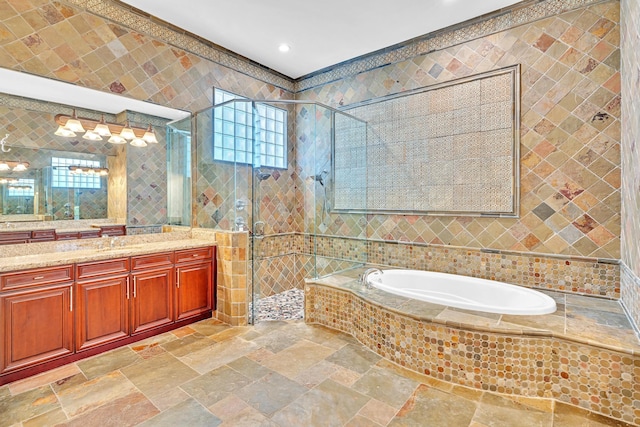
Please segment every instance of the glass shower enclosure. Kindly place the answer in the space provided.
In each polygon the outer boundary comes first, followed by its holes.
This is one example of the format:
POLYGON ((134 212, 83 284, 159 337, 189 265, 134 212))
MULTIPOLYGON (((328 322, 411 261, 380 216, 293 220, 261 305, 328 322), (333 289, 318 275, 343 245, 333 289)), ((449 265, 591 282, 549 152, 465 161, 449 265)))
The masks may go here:
MULTIPOLYGON (((319 277, 363 265, 366 261, 366 217, 365 213, 333 212, 336 177, 339 185, 349 182, 348 169, 341 168, 336 176, 336 152, 336 142, 341 145, 354 140, 354 132, 366 138, 366 124, 354 117, 318 103, 284 100, 277 101, 233 99, 198 112, 192 118, 170 123, 168 127, 170 221, 184 225, 247 233, 249 238, 248 259, 248 282, 249 322, 254 323, 270 317, 261 315, 261 308, 268 299, 294 289, 303 290, 305 279, 319 277), (350 257, 338 256, 334 245, 348 245, 350 257), (187 164, 195 162, 193 182, 187 164), (186 208, 193 194, 194 207, 186 208), (187 218, 186 212, 193 213, 193 218, 187 218)), ((361 195, 366 201, 366 191, 361 195)))

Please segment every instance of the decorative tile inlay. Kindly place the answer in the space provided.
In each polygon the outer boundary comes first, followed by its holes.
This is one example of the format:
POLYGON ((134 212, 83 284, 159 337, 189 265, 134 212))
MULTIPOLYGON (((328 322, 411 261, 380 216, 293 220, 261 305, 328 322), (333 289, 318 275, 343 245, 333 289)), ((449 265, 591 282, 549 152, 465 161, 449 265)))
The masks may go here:
POLYGON ((517 198, 513 191, 518 188, 519 106, 519 66, 503 70, 480 74, 432 88, 428 87, 402 96, 369 101, 364 105, 346 109, 349 114, 363 120, 363 125, 350 117, 336 115, 334 179, 335 183, 333 208, 339 211, 363 210, 362 201, 364 194, 367 212, 398 212, 447 215, 472 214, 517 215, 517 198))

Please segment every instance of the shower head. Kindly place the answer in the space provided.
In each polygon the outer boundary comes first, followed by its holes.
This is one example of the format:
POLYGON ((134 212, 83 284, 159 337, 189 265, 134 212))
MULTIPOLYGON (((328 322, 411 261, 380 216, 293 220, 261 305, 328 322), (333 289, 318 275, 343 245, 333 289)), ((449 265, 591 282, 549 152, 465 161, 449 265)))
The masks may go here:
POLYGON ((320 185, 324 186, 324 177, 329 173, 325 168, 320 174, 316 174, 314 177, 314 180, 320 183, 320 185))
POLYGON ((265 180, 271 177, 271 173, 267 172, 264 172, 259 169, 256 172, 256 176, 260 182, 265 180))

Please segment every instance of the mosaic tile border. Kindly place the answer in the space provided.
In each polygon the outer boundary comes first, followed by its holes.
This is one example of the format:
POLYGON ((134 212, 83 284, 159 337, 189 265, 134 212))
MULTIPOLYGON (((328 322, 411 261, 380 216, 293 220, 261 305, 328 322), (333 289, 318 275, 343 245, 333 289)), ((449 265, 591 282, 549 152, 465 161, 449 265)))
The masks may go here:
POLYGON ((363 344, 385 358, 404 367, 437 379, 478 389, 521 396, 550 398, 584 408, 625 422, 640 423, 640 411, 635 409, 640 403, 640 357, 551 337, 513 334, 474 330, 454 325, 445 325, 426 322, 367 301, 351 292, 318 284, 306 284, 305 322, 319 324, 350 334, 363 344))
POLYGON ((197 36, 132 7, 112 0, 63 0, 63 3, 70 4, 134 30, 148 35, 213 62, 288 91, 293 91, 294 85, 292 80, 237 54, 225 49, 197 36))
POLYGON ((381 51, 340 64, 299 79, 295 83, 295 92, 300 92, 344 78, 383 66, 407 60, 432 51, 442 49, 551 16, 563 13, 577 8, 597 3, 601 0, 548 0, 538 1, 534 0, 509 8, 505 8, 472 21, 419 37, 410 41, 403 45, 388 48, 381 51))

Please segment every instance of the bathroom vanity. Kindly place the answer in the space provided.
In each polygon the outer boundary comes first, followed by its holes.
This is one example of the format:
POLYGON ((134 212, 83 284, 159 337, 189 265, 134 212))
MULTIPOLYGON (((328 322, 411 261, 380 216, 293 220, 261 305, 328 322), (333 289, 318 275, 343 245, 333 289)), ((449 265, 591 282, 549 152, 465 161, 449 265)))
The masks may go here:
POLYGON ((154 335, 168 331, 211 316, 215 306, 215 247, 209 240, 185 239, 126 246, 0 258, 0 340, 2 347, 0 358, 0 385, 154 335))

